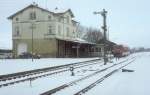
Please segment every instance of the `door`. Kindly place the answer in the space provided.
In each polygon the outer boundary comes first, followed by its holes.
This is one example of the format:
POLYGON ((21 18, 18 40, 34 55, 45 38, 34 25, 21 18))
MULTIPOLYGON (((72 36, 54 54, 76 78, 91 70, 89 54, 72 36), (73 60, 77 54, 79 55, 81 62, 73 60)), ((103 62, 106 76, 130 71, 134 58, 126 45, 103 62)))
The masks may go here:
POLYGON ((25 52, 27 52, 27 44, 23 43, 19 43, 21 44, 18 44, 17 54, 19 55, 25 52))

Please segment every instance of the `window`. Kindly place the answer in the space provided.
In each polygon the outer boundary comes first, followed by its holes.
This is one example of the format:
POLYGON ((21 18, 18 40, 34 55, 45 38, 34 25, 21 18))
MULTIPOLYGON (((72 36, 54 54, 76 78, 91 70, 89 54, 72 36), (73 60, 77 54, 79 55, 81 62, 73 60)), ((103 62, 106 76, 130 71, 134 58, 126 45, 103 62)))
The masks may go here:
POLYGON ((58 22, 61 22, 61 17, 59 17, 58 20, 58 22))
POLYGON ((35 20, 36 18, 36 13, 35 12, 31 12, 30 15, 30 20, 35 20))
POLYGON ((19 27, 17 27, 19 26, 15 27, 15 35, 18 36, 20 35, 19 27))
POLYGON ((48 26, 48 34, 52 34, 52 26, 48 26))
POLYGON ((91 50, 91 52, 94 52, 94 47, 92 47, 91 50))
POLYGON ((68 15, 67 18, 67 23, 69 23, 69 19, 70 20, 68 15))
POLYGON ((17 17, 16 20, 17 21, 20 19, 17 17))
POLYGON ((95 48, 95 50, 97 53, 99 49, 97 48, 95 48))
POLYGON ((61 27, 62 26, 58 25, 58 34, 61 35, 61 27))
POLYGON ((73 34, 72 34, 75 39, 75 31, 73 29, 73 34))
POLYGON ((66 30, 67 32, 67 36, 69 36, 69 28, 67 26, 66 30))
POLYGON ((101 48, 99 48, 99 52, 101 52, 101 48))
POLYGON ((48 20, 52 20, 52 16, 49 15, 48 18, 48 20))

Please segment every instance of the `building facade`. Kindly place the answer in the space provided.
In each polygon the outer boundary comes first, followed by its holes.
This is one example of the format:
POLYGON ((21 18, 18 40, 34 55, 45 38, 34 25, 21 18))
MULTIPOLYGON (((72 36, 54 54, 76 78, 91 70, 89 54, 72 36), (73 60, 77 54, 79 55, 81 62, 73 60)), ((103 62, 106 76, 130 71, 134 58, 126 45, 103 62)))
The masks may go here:
POLYGON ((77 38, 77 22, 73 20, 74 16, 71 10, 69 9, 64 11, 60 11, 56 8, 53 12, 46 9, 42 8, 35 4, 32 4, 14 14, 7 18, 12 21, 12 30, 13 50, 13 56, 16 57, 25 52, 31 53, 34 54, 38 54, 42 56, 43 57, 65 57, 86 56, 90 56, 91 54, 89 53, 91 49, 94 45, 93 43, 89 43, 83 40, 77 38))

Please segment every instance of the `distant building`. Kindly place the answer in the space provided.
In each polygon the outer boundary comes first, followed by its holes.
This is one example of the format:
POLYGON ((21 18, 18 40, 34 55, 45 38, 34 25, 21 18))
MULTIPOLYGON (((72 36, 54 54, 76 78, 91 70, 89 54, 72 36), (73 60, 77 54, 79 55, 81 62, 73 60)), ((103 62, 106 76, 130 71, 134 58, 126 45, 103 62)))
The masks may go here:
POLYGON ((0 49, 0 59, 11 58, 12 58, 12 50, 0 49))
POLYGON ((84 40, 77 38, 77 22, 73 20, 74 16, 74 15, 70 9, 63 11, 59 11, 59 9, 58 8, 53 11, 53 12, 46 9, 42 8, 35 4, 32 4, 14 14, 9 17, 8 18, 8 19, 12 20, 12 29, 13 49, 13 56, 16 57, 25 52, 27 52, 41 55, 43 57, 73 57, 88 56, 92 55, 90 54, 91 48, 95 45, 94 43, 90 43, 84 40))

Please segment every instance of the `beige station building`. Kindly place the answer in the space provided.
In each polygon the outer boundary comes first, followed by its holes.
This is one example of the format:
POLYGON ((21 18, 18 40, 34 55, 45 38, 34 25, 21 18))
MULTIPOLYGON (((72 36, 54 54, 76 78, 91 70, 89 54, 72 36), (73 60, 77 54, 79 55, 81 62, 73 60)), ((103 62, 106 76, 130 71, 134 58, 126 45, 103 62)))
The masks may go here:
POLYGON ((74 15, 71 9, 60 11, 56 8, 54 11, 50 11, 46 9, 40 7, 36 4, 31 4, 23 9, 8 17, 8 19, 12 21, 12 31, 13 51, 13 56, 16 57, 25 52, 41 55, 41 57, 84 57, 93 56, 91 52, 95 44, 94 43, 90 43, 77 37, 77 30, 78 22, 74 20, 74 15))

